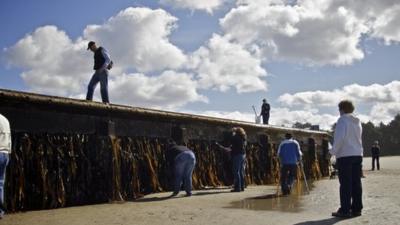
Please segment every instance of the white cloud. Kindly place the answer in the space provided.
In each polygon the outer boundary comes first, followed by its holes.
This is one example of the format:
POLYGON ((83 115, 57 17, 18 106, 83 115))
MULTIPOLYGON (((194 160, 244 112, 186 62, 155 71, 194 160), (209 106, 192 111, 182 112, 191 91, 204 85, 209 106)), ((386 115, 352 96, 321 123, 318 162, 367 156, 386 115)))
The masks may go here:
MULTIPOLYGON (((305 110, 291 110, 288 108, 272 108, 271 112, 270 123, 272 125, 279 126, 292 127, 296 122, 305 123, 309 123, 313 125, 319 125, 321 129, 330 130, 332 126, 338 119, 338 115, 324 114, 320 114, 317 109, 305 110)), ((194 114, 214 117, 219 118, 231 119, 236 120, 250 122, 255 122, 255 117, 254 113, 250 112, 243 112, 235 111, 231 112, 221 111, 185 111, 183 112, 194 114)))
POLYGON ((10 66, 23 68, 22 78, 32 90, 43 93, 47 93, 63 95, 67 95, 71 93, 76 93, 82 90, 82 83, 87 77, 91 75, 91 61, 90 54, 86 53, 85 45, 82 41, 72 42, 65 32, 60 30, 54 26, 45 26, 36 29, 33 33, 27 35, 13 46, 4 50, 5 57, 10 66))
POLYGON ((177 19, 161 9, 155 10, 144 8, 127 8, 108 20, 103 25, 89 25, 83 32, 83 36, 72 41, 65 32, 54 26, 48 26, 40 27, 20 40, 14 45, 4 50, 3 54, 9 66, 23 68, 21 75, 24 81, 32 91, 42 93, 83 98, 86 92, 86 87, 93 73, 93 54, 86 50, 88 40, 93 40, 107 49, 115 63, 114 68, 110 71, 109 84, 110 97, 113 102, 168 109, 173 109, 195 101, 208 102, 207 98, 199 94, 196 81, 192 75, 185 73, 179 73, 167 70, 169 68, 179 68, 186 61, 186 57, 181 50, 169 42, 168 37, 175 26, 177 19), (149 71, 153 74, 157 74, 159 70, 166 70, 157 76, 149 76, 142 73, 125 75, 132 68, 142 71, 149 71))
POLYGON ((160 3, 166 5, 171 5, 176 8, 180 8, 194 10, 203 10, 209 12, 207 13, 211 13, 215 10, 222 6, 228 0, 160 0, 160 3))
POLYGON ((254 122, 255 120, 255 118, 254 113, 247 112, 231 111, 230 112, 224 111, 211 111, 213 110, 205 111, 193 111, 187 110, 182 112, 187 113, 193 114, 207 116, 218 118, 222 118, 227 119, 242 121, 250 122, 254 122))
POLYGON ((370 118, 369 120, 376 124, 378 124, 381 122, 385 124, 386 124, 394 119, 394 115, 395 116, 400 113, 400 103, 398 102, 392 102, 390 103, 378 103, 373 106, 370 113, 370 118))
POLYGON ((278 99, 278 101, 285 105, 290 106, 313 106, 317 105, 322 106, 336 106, 340 101, 344 99, 348 99, 358 103, 384 103, 397 102, 400 98, 400 81, 393 81, 385 85, 373 84, 368 86, 364 86, 356 84, 349 85, 345 86, 341 89, 337 89, 332 91, 316 91, 300 92, 293 94, 288 94, 288 93, 281 95, 278 99))
POLYGON ((319 125, 321 129, 330 130, 332 126, 338 119, 338 115, 326 114, 321 114, 317 109, 299 110, 292 110, 288 108, 272 108, 271 113, 271 117, 270 119, 271 123, 279 126, 283 125, 287 127, 290 127, 297 122, 304 123, 309 123, 313 125, 319 125))
POLYGON ((323 65, 327 64, 342 65, 350 64, 356 60, 361 60, 364 56, 362 51, 359 47, 359 40, 362 34, 368 31, 366 26, 357 19, 351 12, 342 7, 338 7, 334 10, 329 10, 330 1, 298 1, 296 5, 284 4, 284 1, 272 1, 268 4, 261 1, 242 1, 246 4, 241 4, 226 15, 221 21, 221 25, 226 35, 235 40, 245 45, 251 45, 256 44, 261 50, 265 57, 271 60, 282 60, 311 65, 323 65))
POLYGON ((200 87, 206 89, 212 88, 221 91, 226 91, 233 87, 240 93, 245 92, 249 92, 261 90, 266 90, 267 86, 265 81, 260 78, 266 76, 266 71, 261 66, 261 59, 246 50, 240 45, 233 43, 218 35, 214 34, 206 46, 200 48, 192 54, 190 62, 189 68, 194 70, 198 75, 200 87))
POLYGON ((87 40, 93 40, 104 46, 110 53, 116 62, 125 69, 129 69, 134 68, 141 72, 158 71, 166 69, 174 69, 179 67, 186 61, 186 57, 181 50, 170 42, 168 37, 176 26, 177 18, 171 15, 167 12, 161 9, 152 10, 147 8, 128 8, 123 10, 102 25, 90 25, 85 28, 83 37, 87 40))
POLYGON ((373 25, 373 29, 372 36, 375 37, 384 39, 384 40, 386 44, 390 44, 392 42, 400 42, 400 3, 399 3, 393 7, 386 9, 383 14, 378 15, 377 19, 373 25))
POLYGON ((400 98, 400 81, 393 81, 385 85, 375 84, 364 86, 356 84, 349 85, 342 88, 331 91, 317 91, 301 92, 293 94, 287 94, 281 95, 278 99, 279 102, 286 106, 292 107, 297 106, 301 106, 305 108, 309 108, 325 106, 331 106, 336 110, 337 105, 341 100, 346 99, 352 100, 355 104, 368 106, 372 107, 368 115, 364 115, 363 120, 365 122, 369 120, 375 123, 384 122, 384 123, 388 122, 394 118, 394 116, 400 113, 400 104, 398 103, 400 98))
POLYGON ((151 107, 172 110, 191 102, 199 101, 204 102, 208 102, 208 99, 204 96, 200 95, 197 91, 196 83, 190 74, 182 73, 178 73, 171 71, 165 71, 160 76, 150 77, 143 74, 124 74, 111 81, 109 85, 110 91, 110 98, 113 102, 145 107, 151 107))

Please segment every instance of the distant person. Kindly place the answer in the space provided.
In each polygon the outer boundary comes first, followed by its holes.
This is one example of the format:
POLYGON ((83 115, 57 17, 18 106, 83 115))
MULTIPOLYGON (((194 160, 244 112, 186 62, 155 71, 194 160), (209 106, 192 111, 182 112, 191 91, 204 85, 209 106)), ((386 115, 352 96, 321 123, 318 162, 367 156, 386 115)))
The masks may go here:
POLYGON ((278 156, 280 160, 281 166, 281 170, 280 179, 282 194, 286 195, 290 194, 294 181, 297 176, 297 163, 300 162, 302 154, 299 143, 292 138, 292 134, 288 133, 285 136, 285 140, 280 143, 278 150, 278 156))
POLYGON ((371 148, 372 164, 372 169, 371 169, 372 171, 375 170, 375 160, 376 162, 377 170, 380 170, 379 155, 380 157, 380 148, 378 140, 377 142, 376 140, 371 148))
POLYGON ((94 54, 94 64, 93 68, 95 71, 88 85, 88 89, 87 93, 86 100, 93 100, 93 93, 96 86, 100 81, 100 89, 102 101, 104 103, 109 103, 108 88, 108 70, 112 69, 113 64, 108 53, 105 48, 101 47, 97 47, 95 41, 90 41, 88 44, 87 50, 91 50, 94 54))
POLYGON ((234 180, 234 186, 231 192, 239 192, 244 191, 245 187, 245 173, 246 155, 247 137, 246 133, 244 129, 239 127, 232 128, 231 144, 229 147, 225 147, 217 143, 216 144, 222 149, 226 152, 230 153, 231 158, 232 162, 232 169, 234 180))
POLYGON ((4 216, 5 210, 4 191, 4 187, 6 175, 6 169, 10 159, 11 147, 11 135, 10 126, 9 122, 7 118, 0 114, 0 219, 4 216))
POLYGON ((262 116, 263 120, 263 124, 269 124, 270 110, 270 104, 266 102, 268 101, 265 99, 263 99, 263 103, 261 108, 261 112, 260 116, 262 116))
POLYGON ((189 197, 192 195, 192 176, 193 172, 196 162, 196 158, 192 150, 186 147, 185 143, 182 141, 172 141, 167 148, 166 154, 166 158, 168 165, 169 163, 169 168, 173 170, 174 178, 173 192, 171 196, 176 196, 181 189, 182 183, 186 192, 186 196, 189 197))
POLYGON ((336 217, 347 218, 354 216, 361 216, 361 212, 363 207, 362 200, 362 185, 361 181, 362 171, 362 159, 363 155, 362 140, 362 128, 360 120, 352 114, 354 110, 353 102, 346 100, 340 102, 338 106, 339 108, 340 117, 337 122, 335 127, 333 148, 329 152, 336 157, 336 162, 339 174, 340 192, 340 207, 337 211, 332 213, 332 216, 336 217))

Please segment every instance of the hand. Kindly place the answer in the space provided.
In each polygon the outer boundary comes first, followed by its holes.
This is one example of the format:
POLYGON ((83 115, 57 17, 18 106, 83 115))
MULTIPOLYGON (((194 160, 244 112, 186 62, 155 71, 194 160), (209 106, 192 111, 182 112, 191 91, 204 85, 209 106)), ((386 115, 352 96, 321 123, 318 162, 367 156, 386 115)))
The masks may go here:
POLYGON ((108 63, 107 69, 110 70, 113 66, 113 61, 111 61, 109 65, 108 63))

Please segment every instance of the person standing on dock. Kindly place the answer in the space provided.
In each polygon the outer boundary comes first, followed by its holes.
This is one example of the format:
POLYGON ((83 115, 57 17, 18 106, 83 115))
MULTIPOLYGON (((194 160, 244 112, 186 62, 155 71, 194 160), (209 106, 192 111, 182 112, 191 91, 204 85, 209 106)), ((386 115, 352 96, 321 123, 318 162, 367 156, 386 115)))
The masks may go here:
POLYGON ((7 118, 0 114, 0 220, 4 215, 5 211, 4 190, 5 179, 6 173, 6 169, 10 158, 11 148, 11 135, 10 126, 9 122, 7 118))
POLYGON ((278 150, 278 155, 280 159, 281 167, 280 181, 281 185, 282 195, 286 195, 290 194, 294 181, 297 176, 297 163, 301 160, 302 154, 299 143, 292 138, 292 134, 288 133, 285 136, 285 140, 280 143, 278 150))
POLYGON ((380 170, 379 155, 380 157, 380 148, 378 140, 377 142, 376 140, 371 148, 372 164, 372 169, 371 169, 372 171, 375 170, 375 163, 376 161, 377 170, 380 170))
POLYGON ((270 104, 266 102, 268 101, 265 99, 263 99, 263 103, 261 108, 261 112, 260 116, 262 116, 263 120, 263 124, 269 124, 270 110, 270 104))
POLYGON ((332 216, 336 217, 347 218, 355 216, 361 216, 361 211, 363 207, 362 200, 362 185, 361 181, 362 173, 362 159, 363 155, 362 138, 362 128, 360 120, 353 115, 354 107, 353 103, 347 100, 343 100, 338 104, 340 116, 335 126, 333 147, 329 152, 336 157, 336 162, 339 174, 340 192, 340 207, 337 211, 332 213, 332 216))
POLYGON ((86 100, 93 100, 93 93, 96 86, 100 81, 100 90, 103 103, 109 103, 108 88, 108 70, 112 69, 113 64, 108 53, 105 48, 101 47, 97 47, 95 41, 90 41, 88 44, 87 50, 91 50, 94 54, 94 64, 93 68, 95 71, 88 85, 86 100))

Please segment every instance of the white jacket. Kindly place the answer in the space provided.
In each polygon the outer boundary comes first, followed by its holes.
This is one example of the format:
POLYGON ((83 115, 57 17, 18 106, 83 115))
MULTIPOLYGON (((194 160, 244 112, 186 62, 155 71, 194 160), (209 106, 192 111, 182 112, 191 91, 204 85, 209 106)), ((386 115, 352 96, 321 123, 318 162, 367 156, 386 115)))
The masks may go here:
POLYGON ((361 137, 362 132, 362 128, 360 120, 352 114, 343 114, 337 121, 334 133, 334 141, 332 149, 331 148, 330 153, 338 158, 350 156, 363 156, 362 138, 361 137))
POLYGON ((11 152, 11 135, 9 122, 7 119, 7 118, 0 114, 0 152, 12 153, 11 152))

